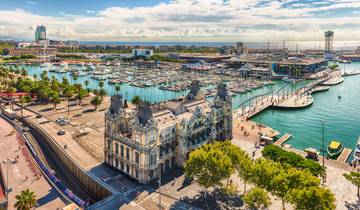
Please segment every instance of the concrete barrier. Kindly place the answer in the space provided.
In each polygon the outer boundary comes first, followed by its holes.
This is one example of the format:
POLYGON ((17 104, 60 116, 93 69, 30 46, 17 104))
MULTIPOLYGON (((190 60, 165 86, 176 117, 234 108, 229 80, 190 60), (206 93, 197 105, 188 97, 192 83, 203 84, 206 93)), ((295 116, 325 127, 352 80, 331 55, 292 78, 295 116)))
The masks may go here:
POLYGON ((74 161, 63 149, 46 131, 36 124, 27 118, 23 118, 22 121, 25 124, 33 131, 42 136, 46 142, 45 142, 54 152, 56 156, 59 160, 80 182, 84 186, 86 190, 90 194, 97 200, 101 200, 107 197, 112 194, 110 189, 108 189, 101 184, 97 179, 93 179, 91 175, 74 161))

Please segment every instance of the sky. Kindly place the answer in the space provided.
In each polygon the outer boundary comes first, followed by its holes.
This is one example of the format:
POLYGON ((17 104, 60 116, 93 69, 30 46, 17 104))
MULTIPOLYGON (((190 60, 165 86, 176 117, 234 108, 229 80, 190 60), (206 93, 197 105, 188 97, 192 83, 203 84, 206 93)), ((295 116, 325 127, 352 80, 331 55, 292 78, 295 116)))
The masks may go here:
POLYGON ((0 38, 33 40, 36 26, 41 25, 46 26, 48 38, 56 40, 105 41, 219 41, 223 42, 246 41, 314 41, 323 40, 325 30, 334 30, 336 40, 349 41, 357 41, 360 37, 360 0, 0 0, 0 38))

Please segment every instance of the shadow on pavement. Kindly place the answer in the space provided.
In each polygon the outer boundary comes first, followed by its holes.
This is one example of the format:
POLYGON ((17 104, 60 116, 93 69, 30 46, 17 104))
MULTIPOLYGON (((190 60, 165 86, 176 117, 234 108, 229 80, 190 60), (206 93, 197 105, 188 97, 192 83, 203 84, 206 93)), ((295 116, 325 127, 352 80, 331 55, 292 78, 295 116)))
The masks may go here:
POLYGON ((360 201, 356 202, 357 203, 352 203, 345 201, 345 207, 349 210, 356 210, 360 209, 360 201))
POLYGON ((46 204, 54 200, 58 197, 60 197, 58 193, 57 193, 55 189, 51 188, 53 189, 49 190, 47 194, 37 200, 38 206, 41 206, 46 204))
POLYGON ((209 209, 214 210, 221 209, 221 210, 225 209, 232 210, 239 209, 243 207, 244 203, 240 197, 241 196, 229 196, 224 193, 221 189, 215 189, 214 191, 206 193, 203 191, 198 194, 194 197, 184 197, 182 198, 171 206, 170 209, 178 209, 181 204, 180 202, 183 202, 191 205, 192 206, 206 210, 209 209))

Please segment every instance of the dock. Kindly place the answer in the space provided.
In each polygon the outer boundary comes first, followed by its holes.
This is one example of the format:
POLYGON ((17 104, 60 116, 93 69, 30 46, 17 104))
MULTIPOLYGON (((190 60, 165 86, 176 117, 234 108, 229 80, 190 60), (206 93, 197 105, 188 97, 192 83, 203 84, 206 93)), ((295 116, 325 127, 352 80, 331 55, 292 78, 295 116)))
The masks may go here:
POLYGON ((344 148, 344 149, 340 155, 337 159, 337 161, 345 163, 350 155, 352 151, 352 150, 348 148, 344 148))
POLYGON ((285 133, 287 134, 285 134, 279 139, 274 143, 274 145, 281 146, 282 145, 292 137, 292 135, 285 133))

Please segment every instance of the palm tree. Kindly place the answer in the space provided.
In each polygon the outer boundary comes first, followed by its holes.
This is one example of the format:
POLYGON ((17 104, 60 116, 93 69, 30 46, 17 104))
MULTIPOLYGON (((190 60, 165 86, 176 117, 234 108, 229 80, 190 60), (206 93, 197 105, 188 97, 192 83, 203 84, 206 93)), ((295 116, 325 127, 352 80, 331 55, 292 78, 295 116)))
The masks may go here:
POLYGON ((28 73, 25 68, 22 68, 21 70, 21 74, 23 77, 27 77, 28 75, 28 73))
POLYGON ((119 94, 119 92, 121 88, 120 85, 117 85, 116 84, 115 89, 117 93, 118 96, 119 94))
POLYGON ((14 206, 17 210, 29 210, 36 206, 36 196, 34 192, 29 190, 30 189, 22 190, 20 194, 15 196, 16 200, 17 200, 14 206))
POLYGON ((131 101, 131 103, 135 105, 136 106, 137 106, 141 103, 141 99, 140 96, 136 95, 136 97, 135 95, 131 101))
POLYGON ((107 93, 105 89, 101 88, 99 91, 98 95, 102 98, 100 99, 103 100, 103 98, 106 94, 107 96, 107 93))
POLYGON ((90 92, 88 88, 89 82, 88 80, 85 80, 84 84, 85 84, 87 91, 90 92))
POLYGON ((98 95, 99 91, 96 89, 93 90, 94 95, 98 95))
POLYGON ((99 87, 102 88, 103 88, 104 84, 104 82, 102 81, 99 82, 99 87))
POLYGON ((57 108, 57 104, 61 103, 60 102, 60 98, 58 94, 55 94, 51 99, 52 104, 53 102, 54 108, 55 110, 57 108))
POLYGON ((90 102, 95 108, 95 112, 96 111, 98 107, 101 103, 101 100, 99 96, 95 96, 90 102))
POLYGON ((16 88, 15 88, 11 86, 10 85, 7 89, 7 94, 10 95, 11 105, 10 106, 12 110, 13 108, 13 93, 17 92, 16 91, 16 88))
POLYGON ((78 75, 77 74, 73 74, 72 77, 74 84, 75 84, 78 78, 78 75))
POLYGON ((40 76, 41 76, 42 80, 47 80, 48 78, 48 76, 47 71, 43 71, 40 76))
POLYGON ((27 103, 31 101, 32 100, 31 96, 27 95, 24 95, 26 96, 22 96, 20 99, 21 105, 21 116, 23 116, 23 113, 24 103, 27 103))
POLYGON ((73 95, 73 91, 70 87, 66 87, 63 92, 64 97, 68 98, 67 99, 68 105, 68 117, 70 113, 70 99, 73 95))
POLYGON ((82 98, 83 100, 87 94, 87 91, 84 89, 80 89, 80 90, 77 95, 77 98, 79 102, 79 104, 80 106, 82 102, 82 98))

